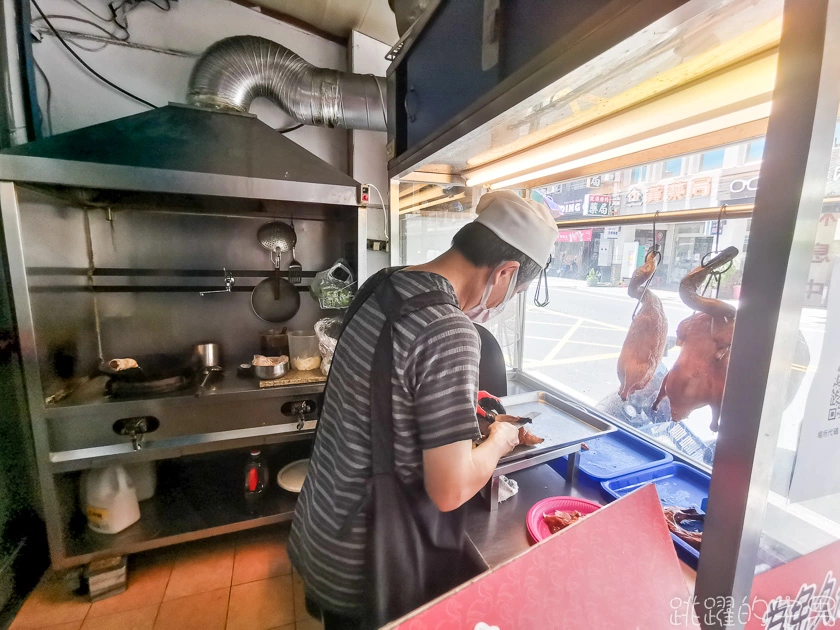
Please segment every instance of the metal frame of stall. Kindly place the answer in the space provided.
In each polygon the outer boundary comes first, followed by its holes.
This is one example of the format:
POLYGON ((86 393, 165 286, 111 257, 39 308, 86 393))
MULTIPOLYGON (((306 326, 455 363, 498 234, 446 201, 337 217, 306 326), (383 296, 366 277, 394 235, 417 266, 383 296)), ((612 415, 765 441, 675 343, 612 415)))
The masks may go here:
MULTIPOLYGON (((366 273, 366 207, 358 205, 358 188, 354 186, 327 186, 317 191, 318 184, 303 184, 202 173, 86 163, 48 158, 1 155, 0 160, 0 212, 2 216, 5 256, 10 278, 28 411, 21 421, 31 428, 35 450, 41 502, 53 568, 64 569, 85 564, 99 558, 129 554, 168 545, 290 520, 294 510, 294 501, 284 501, 276 513, 222 523, 213 523, 184 528, 173 534, 161 534, 158 525, 167 521, 167 514, 151 513, 149 530, 138 538, 129 533, 104 542, 95 549, 73 550, 65 539, 63 516, 64 509, 55 475, 115 463, 133 463, 312 438, 316 420, 309 414, 297 424, 206 432, 147 444, 141 451, 129 436, 119 447, 98 447, 58 453, 51 447, 47 419, 54 407, 47 406, 40 376, 30 293, 30 274, 26 265, 18 195, 19 187, 31 183, 97 189, 121 189, 177 195, 266 200, 315 201, 315 191, 337 206, 350 208, 358 225, 356 232, 360 280, 364 280, 366 273)), ((289 396, 315 396, 323 393, 324 383, 314 383, 266 389, 236 384, 205 396, 203 404, 250 401, 270 401, 289 396)), ((117 403, 136 415, 147 415, 149 404, 162 408, 195 403, 195 398, 174 398, 162 402, 132 401, 117 403)), ((267 212, 266 218, 278 216, 267 212)))
MULTIPOLYGON (((785 0, 777 75, 755 205, 727 208, 728 218, 752 216, 749 254, 746 259, 722 412, 722 416, 738 421, 723 422, 718 436, 704 536, 697 577, 695 606, 704 628, 743 628, 744 620, 738 620, 739 606, 749 600, 768 498, 783 408, 785 384, 791 365, 811 256, 825 191, 825 181, 840 99, 840 0, 785 0)), ((500 111, 500 100, 509 108, 529 95, 527 77, 494 103, 494 109, 454 121, 448 131, 436 139, 452 143, 500 111)), ((566 221, 564 227, 651 222, 652 214, 566 221)), ((668 222, 717 219, 718 208, 668 213, 668 222)), ((399 181, 413 167, 403 159, 391 164, 392 199, 398 199, 399 181)), ((530 379, 522 373, 522 334, 515 353, 514 378, 530 379)), ((691 0, 684 9, 698 11, 711 4, 702 0, 691 0)), ((398 219, 398 204, 392 204, 392 220, 398 219)), ((524 324, 524 301, 520 302, 520 325, 524 324)), ((401 257, 396 247, 391 258, 396 265, 401 257)), ((440 183, 454 176, 440 175, 440 183)))

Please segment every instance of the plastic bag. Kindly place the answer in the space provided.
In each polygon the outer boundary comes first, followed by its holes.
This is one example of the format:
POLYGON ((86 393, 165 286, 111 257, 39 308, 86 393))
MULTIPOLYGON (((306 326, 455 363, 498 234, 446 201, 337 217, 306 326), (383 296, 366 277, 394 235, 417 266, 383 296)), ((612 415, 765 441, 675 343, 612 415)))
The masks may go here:
POLYGON ((314 330, 319 343, 319 350, 322 357, 321 368, 322 373, 326 376, 328 375, 343 319, 336 317, 321 318, 315 323, 314 330))
POLYGON ((340 259, 330 268, 316 274, 310 287, 310 292, 318 301, 321 309, 344 309, 349 307, 354 295, 355 280, 352 271, 346 261, 340 259))

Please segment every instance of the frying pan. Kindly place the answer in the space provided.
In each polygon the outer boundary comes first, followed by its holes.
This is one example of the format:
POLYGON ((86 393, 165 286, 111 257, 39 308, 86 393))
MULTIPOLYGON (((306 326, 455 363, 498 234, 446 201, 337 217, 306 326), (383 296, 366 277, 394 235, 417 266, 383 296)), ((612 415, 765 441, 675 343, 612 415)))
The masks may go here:
POLYGON ((273 323, 285 322, 292 318, 297 312, 300 306, 300 296, 298 290, 290 283, 275 273, 273 277, 264 279, 256 285, 251 296, 251 303, 254 313, 262 320, 273 323))
POLYGON ((112 380, 124 382, 144 382, 190 375, 196 371, 191 352, 182 352, 180 353, 139 355, 133 357, 137 363, 138 367, 118 371, 114 370, 105 362, 99 366, 99 372, 109 376, 112 380))

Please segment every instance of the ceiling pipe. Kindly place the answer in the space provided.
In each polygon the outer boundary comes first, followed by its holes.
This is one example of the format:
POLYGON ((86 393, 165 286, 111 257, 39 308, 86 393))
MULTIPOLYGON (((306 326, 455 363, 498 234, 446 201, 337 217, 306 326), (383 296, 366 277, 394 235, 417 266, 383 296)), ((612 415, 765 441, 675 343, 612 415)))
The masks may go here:
POLYGON ((247 113, 254 99, 261 97, 268 98, 299 123, 318 126, 381 131, 386 131, 385 104, 385 80, 379 77, 344 72, 316 67, 282 45, 267 39, 254 36, 235 36, 218 41, 205 51, 194 66, 189 84, 188 103, 196 106, 247 113))

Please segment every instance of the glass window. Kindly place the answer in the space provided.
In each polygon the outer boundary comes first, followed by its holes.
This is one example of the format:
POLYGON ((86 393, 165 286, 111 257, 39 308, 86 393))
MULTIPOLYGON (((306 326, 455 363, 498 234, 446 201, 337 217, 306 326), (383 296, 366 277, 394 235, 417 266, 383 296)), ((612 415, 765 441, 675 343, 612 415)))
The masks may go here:
POLYGON ((647 177, 647 166, 643 166, 639 167, 636 167, 631 170, 631 183, 636 183, 645 181, 647 177))
MULTIPOLYGON (((555 245, 554 264, 549 268, 550 306, 541 309, 533 305, 533 286, 526 301, 522 368, 526 373, 567 394, 606 413, 631 428, 704 466, 712 466, 717 432, 713 427, 713 412, 709 404, 700 404, 679 422, 672 422, 672 400, 666 396, 657 409, 653 408, 665 376, 679 360, 683 348, 677 345, 679 324, 695 316, 695 306, 683 302, 679 295, 679 283, 687 273, 700 266, 708 253, 729 246, 742 247, 747 233, 747 219, 738 219, 722 223, 716 246, 717 222, 673 223, 659 222, 652 224, 577 230, 576 238, 563 239, 555 245), (646 300, 657 299, 662 305, 667 329, 662 339, 664 356, 651 368, 654 372, 642 388, 621 398, 620 360, 639 300, 628 295, 628 281, 655 242, 663 257, 650 283, 646 300)), ((743 255, 721 274, 719 291, 715 282, 704 293, 735 306, 739 295, 743 255)), ((646 347, 656 341, 646 337, 633 343, 646 347)))
POLYGON ((779 435, 773 462, 773 472, 756 569, 759 573, 819 549, 840 539, 840 470, 836 465, 840 448, 840 354, 836 351, 840 343, 840 221, 840 182, 832 178, 833 166, 840 158, 840 150, 835 135, 825 196, 812 247, 807 282, 798 288, 804 298, 779 435))
POLYGON ((683 158, 674 158, 676 159, 667 160, 664 165, 663 175, 666 177, 673 176, 677 176, 681 174, 682 170, 683 158))
POLYGON ((724 148, 702 153, 700 164, 700 171, 704 171, 722 168, 725 152, 724 148))
POLYGON ((751 142, 747 145, 745 160, 746 163, 761 161, 763 153, 766 139, 762 138, 751 142))

